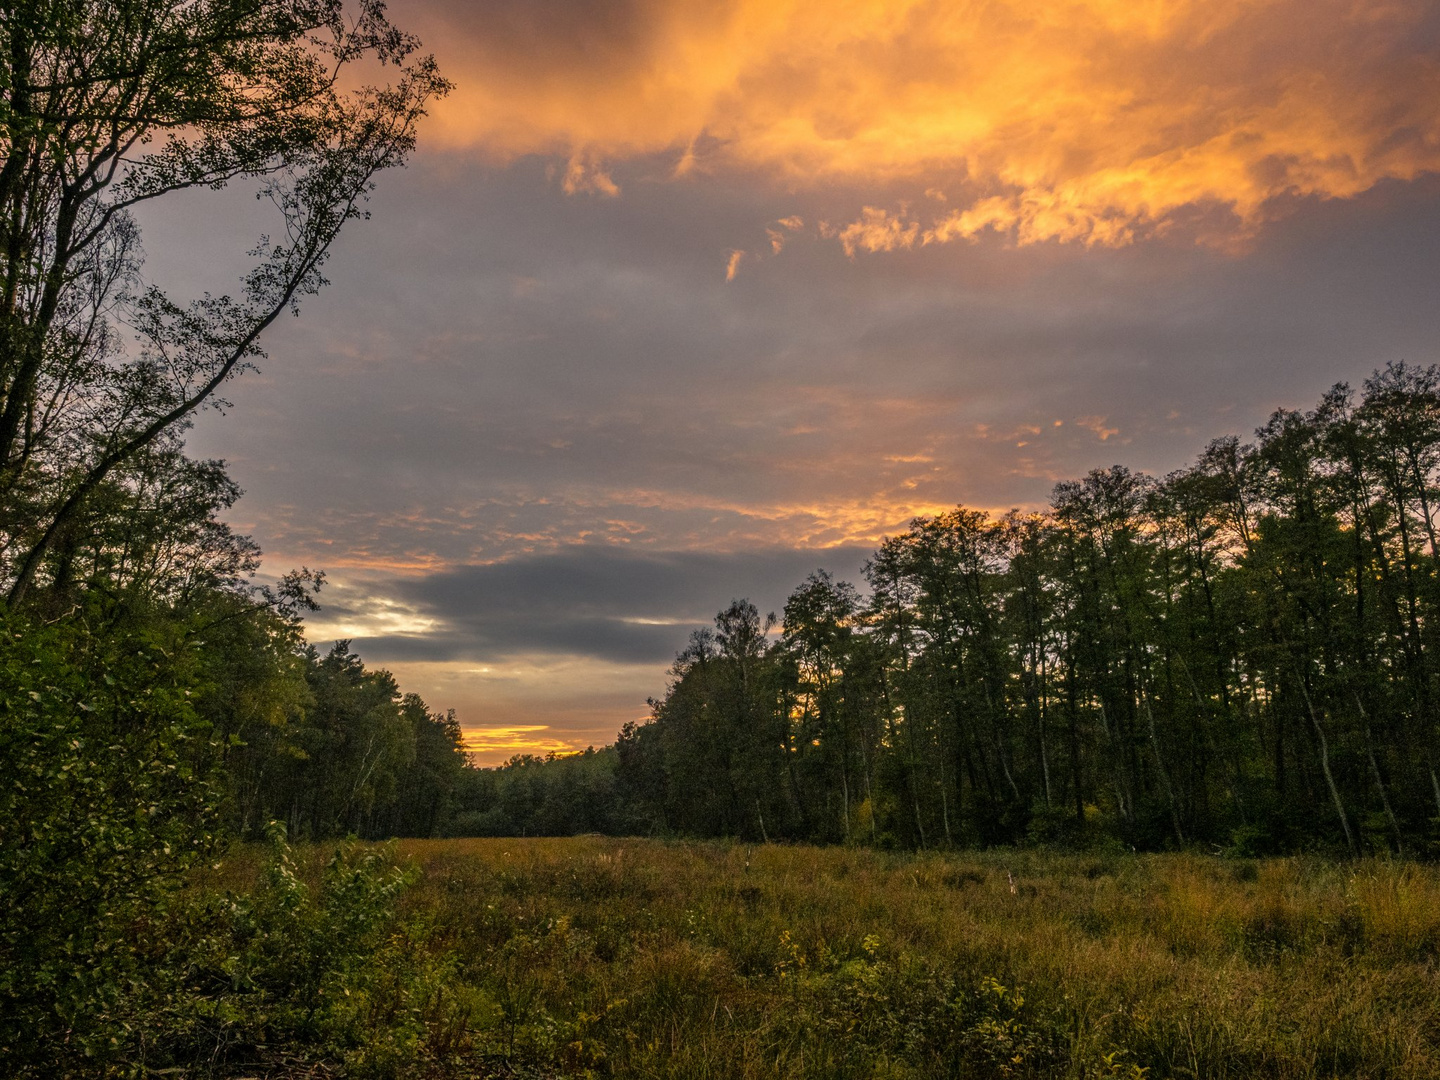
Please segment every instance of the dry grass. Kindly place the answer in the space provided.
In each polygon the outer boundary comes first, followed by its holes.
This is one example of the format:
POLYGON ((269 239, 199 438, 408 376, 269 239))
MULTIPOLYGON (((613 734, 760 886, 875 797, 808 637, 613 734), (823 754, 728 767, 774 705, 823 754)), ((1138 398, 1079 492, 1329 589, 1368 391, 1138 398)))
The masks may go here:
POLYGON ((1440 872, 1404 863, 1336 864, 1296 859, 1238 862, 1188 856, 1063 856, 1032 852, 910 856, 851 849, 584 839, 409 841, 397 849, 424 872, 407 902, 412 915, 430 928, 429 945, 459 956, 454 998, 469 1031, 451 1047, 458 1067, 485 1075, 700 1077, 1130 1076, 1227 1078, 1440 1077, 1440 872))

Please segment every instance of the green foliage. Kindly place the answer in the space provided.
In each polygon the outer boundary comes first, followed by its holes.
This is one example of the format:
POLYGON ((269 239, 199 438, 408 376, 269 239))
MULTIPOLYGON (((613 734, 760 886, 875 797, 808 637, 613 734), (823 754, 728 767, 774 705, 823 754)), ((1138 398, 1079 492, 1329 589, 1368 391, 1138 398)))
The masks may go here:
POLYGON ((204 1061, 280 1045, 383 1072, 414 1053, 421 1028, 418 1010, 450 1015, 443 959, 429 960, 413 928, 394 922, 395 901, 405 880, 378 853, 349 848, 333 861, 313 895, 297 875, 281 842, 256 893, 197 908, 182 888, 189 874, 220 850, 227 820, 238 830, 303 783, 316 787, 305 824, 320 834, 345 827, 336 793, 364 801, 360 825, 432 833, 444 821, 465 766, 454 717, 433 715, 415 695, 401 697, 389 674, 368 672, 343 646, 324 659, 305 651, 293 616, 230 590, 193 594, 183 607, 88 595, 81 611, 47 625, 18 614, 5 619, 0 640, 0 1055, 18 1076, 95 1072, 204 1061), (314 741, 328 733, 339 747, 314 741))
POLYGON ((860 955, 841 960, 822 943, 812 958, 798 948, 788 931, 781 934, 777 977, 791 981, 795 1023, 855 1052, 910 1069, 915 1075, 964 1077, 985 1080, 1054 1076, 1068 1071, 1070 1048, 1062 1017, 1035 1011, 1019 987, 1007 987, 988 974, 971 983, 965 973, 946 970, 906 952, 887 957, 881 939, 871 934, 861 941, 860 955))
MULTIPOLYGON (((423 923, 401 919, 398 901, 417 875, 397 867, 388 849, 345 845, 335 851, 315 881, 307 881, 276 823, 258 880, 241 892, 191 888, 156 899, 140 897, 122 931, 129 950, 122 970, 117 964, 115 939, 108 954, 65 952, 47 973, 79 984, 63 1002, 54 993, 49 1007, 66 1009, 67 1030, 34 1027, 46 1004, 31 986, 8 986, 5 1061, 16 1076, 144 1075, 167 1069, 204 1076, 288 1062, 343 1068, 349 1076, 387 1077, 410 1074, 422 1063, 449 1060, 463 1044, 470 1007, 456 980, 454 959, 433 947, 423 923)), ((31 977, 46 978, 47 970, 31 971, 31 977)))
POLYGON ((271 825, 270 854, 261 883, 249 893, 227 898, 221 913, 226 932, 217 971, 227 982, 235 1000, 251 999, 271 1034, 308 1037, 330 1025, 338 1002, 352 993, 393 919, 395 900, 414 877, 390 866, 384 852, 352 846, 340 849, 326 867, 318 890, 311 890, 299 879, 281 825, 271 825))
POLYGON ((593 747, 581 753, 540 758, 533 755, 518 755, 496 769, 467 769, 459 774, 455 797, 456 813, 444 823, 447 835, 474 836, 564 836, 592 832, 616 834, 644 828, 645 822, 634 820, 616 781, 618 756, 614 747, 596 751, 593 747))
POLYGON ((12 617, 0 624, 0 973, 0 1054, 20 1074, 54 1068, 57 1054, 67 1061, 104 1061, 135 1027, 132 984, 148 977, 140 945, 152 926, 167 917, 183 872, 218 848, 215 822, 219 791, 209 727, 193 706, 198 667, 194 653, 173 623, 109 626, 97 634, 83 618, 43 627, 12 617))
POLYGON ((432 955, 422 925, 401 921, 397 903, 416 875, 396 867, 389 849, 344 845, 326 863, 317 883, 306 883, 278 822, 270 826, 267 856, 258 882, 246 891, 194 896, 176 918, 164 965, 170 993, 155 1005, 145 1046, 147 1063, 210 1069, 236 1062, 293 1060, 328 1061, 343 1065, 353 1075, 390 1076, 437 1051, 431 1027, 455 1026, 450 994, 451 968, 444 955, 432 955))
POLYGON ((1440 1061, 1433 965, 1440 951, 1440 878, 1433 869, 1389 860, 1342 864, 1288 858, 1249 862, 1184 855, 1062 855, 1034 850, 938 855, 849 848, 588 838, 401 841, 399 850, 424 870, 409 900, 453 952, 448 1000, 464 1004, 464 1036, 447 1040, 454 1053, 419 1065, 439 1076, 843 1078, 1125 1080, 1167 1077, 1431 1080, 1440 1061))
MULTIPOLYGON (((416 40, 388 22, 383 3, 269 0, 40 0, 7 7, 0 21, 0 293, 0 631, 0 1068, 9 1076, 143 1070, 175 1032, 170 1022, 216 1023, 221 1058, 233 1008, 306 1040, 340 1028, 332 988, 365 985, 368 1008, 409 1008, 410 989, 388 989, 359 948, 388 949, 379 938, 398 885, 359 855, 338 860, 313 902, 281 860, 252 900, 236 900, 223 921, 230 993, 199 997, 183 975, 203 940, 176 936, 190 912, 178 890, 187 872, 218 849, 220 825, 251 835, 276 811, 312 835, 438 830, 463 763, 457 727, 342 650, 323 660, 305 650, 297 619, 323 575, 289 574, 273 590, 249 586, 259 551, 219 519, 241 494, 221 462, 189 460, 181 439, 194 414, 264 355, 258 338, 279 316, 325 285, 322 268, 341 228, 359 216, 378 173, 405 162, 427 102, 449 88, 416 40), (252 248, 240 295, 176 301, 146 281, 136 206, 247 181, 275 212, 274 228, 252 248), (363 86, 357 66, 386 84, 363 86), (318 796, 301 806, 299 784, 318 796)), ((374 1050, 368 1068, 410 1052, 374 1050)))
POLYGON ((234 739, 228 759, 235 792, 232 826, 241 836, 257 837, 262 823, 273 818, 286 821, 293 835, 302 837, 436 835, 448 825, 467 774, 461 732, 453 714, 433 713, 416 694, 403 694, 389 671, 368 669, 346 642, 338 642, 326 655, 306 646, 293 625, 263 616, 244 627, 228 629, 237 657, 226 657, 217 679, 236 688, 229 694, 206 694, 205 703, 215 711, 218 728, 234 739))
MULTIPOLYGON (((244 790, 227 800, 226 757, 233 763, 251 748, 223 735, 238 714, 249 719, 245 732, 296 723, 307 701, 286 687, 306 686, 291 624, 238 597, 221 595, 187 619, 92 602, 84 614, 44 626, 13 615, 0 635, 0 1057, 15 1076, 81 1075, 289 1054, 348 1063, 354 1072, 388 1075, 418 1055, 446 1053, 441 1032, 458 1033, 444 956, 430 957, 420 926, 398 923, 395 904, 411 879, 382 852, 353 846, 340 849, 314 889, 303 882, 279 826, 272 826, 270 857, 257 888, 246 894, 201 898, 183 888, 187 877, 220 850, 222 809, 246 797, 244 790), (217 703, 217 689, 236 668, 253 678, 241 694, 217 703)), ((356 661, 345 666, 362 685, 378 686, 386 721, 414 741, 436 728, 439 740, 426 759, 452 774, 430 776, 432 789, 461 769, 453 719, 434 718, 416 697, 397 702, 392 679, 355 673, 356 661)), ((426 795, 423 783, 408 792, 413 800, 426 795)))

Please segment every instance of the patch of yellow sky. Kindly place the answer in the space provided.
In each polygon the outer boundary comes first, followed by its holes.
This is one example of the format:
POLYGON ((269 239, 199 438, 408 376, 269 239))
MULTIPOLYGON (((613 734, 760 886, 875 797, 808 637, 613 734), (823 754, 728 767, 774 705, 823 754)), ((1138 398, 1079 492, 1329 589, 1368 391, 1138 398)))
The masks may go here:
MULTIPOLYGON (((459 87, 436 111, 431 137, 454 146, 477 147, 500 159, 534 153, 561 156, 564 189, 619 196, 608 162, 670 151, 674 176, 735 168, 770 174, 791 189, 840 181, 861 186, 915 182, 920 202, 862 206, 850 221, 810 223, 849 252, 893 250, 1001 233, 1019 244, 1053 240, 1113 246, 1165 231, 1201 212, 1220 214, 1197 235, 1229 245, 1261 225, 1285 196, 1351 197, 1385 179, 1410 179, 1440 167, 1440 56, 1416 40, 1434 4, 1359 0, 727 0, 704 4, 632 0, 580 18, 581 5, 520 17, 525 4, 472 5, 452 0, 426 5, 421 23, 459 87)), ((761 247, 724 254, 727 280, 761 247)), ((768 241, 777 254, 786 234, 772 227, 768 241)))
POLYGON ((463 732, 463 746, 477 764, 490 765, 502 763, 517 755, 529 754, 542 755, 551 753, 566 754, 578 752, 571 742, 556 737, 548 725, 515 725, 511 726, 466 727, 463 732))

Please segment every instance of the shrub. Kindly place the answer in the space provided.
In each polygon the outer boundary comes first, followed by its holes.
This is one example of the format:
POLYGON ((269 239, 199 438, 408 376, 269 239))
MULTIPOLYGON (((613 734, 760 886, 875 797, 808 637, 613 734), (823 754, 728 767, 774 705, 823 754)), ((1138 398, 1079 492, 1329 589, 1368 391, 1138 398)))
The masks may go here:
POLYGON ((150 978, 145 943, 155 925, 163 922, 186 869, 218 848, 212 810, 217 800, 207 726, 191 707, 194 661, 176 627, 160 624, 91 633, 83 617, 47 626, 19 625, 17 618, 0 622, 0 1054, 13 1076, 60 1075, 117 1061, 137 1028, 136 1007, 150 978))
POLYGON ((166 965, 174 984, 151 1021, 152 1039, 144 1051, 148 1064, 182 1065, 202 1071, 224 1062, 327 1061, 343 1065, 349 1075, 393 1076, 405 1065, 448 1057, 463 1049, 468 1023, 467 996, 456 987, 452 962, 444 953, 431 953, 422 924, 402 921, 397 904, 416 876, 396 866, 391 849, 349 843, 337 848, 314 886, 304 881, 279 822, 270 826, 267 858, 258 883, 247 892, 202 895, 194 899, 175 935, 166 965))

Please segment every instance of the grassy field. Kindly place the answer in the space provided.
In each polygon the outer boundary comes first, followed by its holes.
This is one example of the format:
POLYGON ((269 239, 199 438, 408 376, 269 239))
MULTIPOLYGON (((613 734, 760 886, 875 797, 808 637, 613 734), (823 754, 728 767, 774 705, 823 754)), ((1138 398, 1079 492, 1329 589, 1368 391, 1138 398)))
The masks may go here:
POLYGON ((410 841, 398 844, 397 857, 421 871, 405 900, 406 944, 446 970, 426 1005, 422 1055, 436 1075, 691 1077, 1294 1077, 1440 1078, 1440 872, 1405 863, 1338 864, 1305 860, 1234 861, 1190 856, 1062 856, 1032 852, 906 856, 855 849, 674 843, 584 837, 572 839, 410 841))

